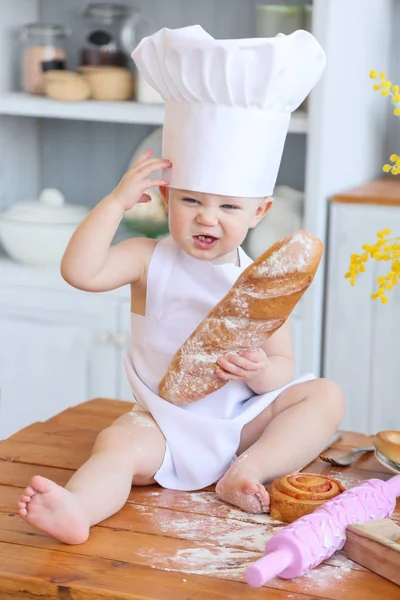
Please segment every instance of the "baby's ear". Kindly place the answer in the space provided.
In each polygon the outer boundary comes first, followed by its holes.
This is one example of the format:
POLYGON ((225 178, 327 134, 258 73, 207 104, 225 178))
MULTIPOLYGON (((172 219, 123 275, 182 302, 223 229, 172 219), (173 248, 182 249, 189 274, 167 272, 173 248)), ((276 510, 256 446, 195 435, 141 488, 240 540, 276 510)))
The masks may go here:
POLYGON ((264 217, 267 212, 272 208, 274 201, 273 197, 271 196, 270 196, 263 199, 261 204, 258 209, 262 212, 262 217, 260 218, 264 217))
POLYGON ((168 206, 169 204, 168 199, 169 201, 168 188, 165 186, 159 186, 159 191, 164 201, 165 205, 165 209, 168 214, 168 206))
POLYGON ((267 213, 272 207, 274 201, 272 197, 267 197, 262 199, 256 210, 256 212, 250 225, 250 228, 254 228, 264 217, 267 213))
POLYGON ((165 202, 167 205, 168 199, 168 190, 166 186, 159 186, 159 191, 165 202))

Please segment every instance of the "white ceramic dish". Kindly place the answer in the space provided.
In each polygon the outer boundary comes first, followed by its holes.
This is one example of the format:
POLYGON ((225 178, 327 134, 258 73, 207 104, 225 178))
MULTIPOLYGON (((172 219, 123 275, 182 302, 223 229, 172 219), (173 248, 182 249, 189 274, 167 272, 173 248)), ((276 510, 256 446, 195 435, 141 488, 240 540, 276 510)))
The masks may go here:
POLYGON ((59 267, 63 255, 67 245, 73 233, 88 212, 86 207, 65 203, 63 195, 56 189, 44 189, 39 197, 39 201, 32 201, 16 203, 0 216, 0 242, 11 258, 24 264, 46 267, 59 267))
POLYGON ((379 451, 375 449, 375 457, 378 462, 383 466, 393 473, 398 474, 400 474, 400 466, 383 456, 379 451))

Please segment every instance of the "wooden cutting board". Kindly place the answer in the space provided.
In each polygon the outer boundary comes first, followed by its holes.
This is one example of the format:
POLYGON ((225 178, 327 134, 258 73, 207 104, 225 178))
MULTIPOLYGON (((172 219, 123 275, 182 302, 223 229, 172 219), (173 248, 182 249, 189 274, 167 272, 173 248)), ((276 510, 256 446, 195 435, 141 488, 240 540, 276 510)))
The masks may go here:
POLYGON ((400 586, 400 527, 394 523, 391 519, 382 519, 362 524, 352 525, 347 528, 345 551, 346 556, 352 560, 393 582, 400 586))

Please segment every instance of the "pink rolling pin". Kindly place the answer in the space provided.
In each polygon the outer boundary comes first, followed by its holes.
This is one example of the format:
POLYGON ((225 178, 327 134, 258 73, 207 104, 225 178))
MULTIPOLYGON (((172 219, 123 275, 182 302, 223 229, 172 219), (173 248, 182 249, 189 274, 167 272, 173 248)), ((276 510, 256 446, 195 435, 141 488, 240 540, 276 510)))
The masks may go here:
POLYGON ((304 574, 343 547, 346 540, 346 529, 348 525, 384 518, 391 514, 396 504, 396 497, 400 495, 400 474, 385 482, 378 479, 366 480, 359 485, 344 492, 321 506, 312 513, 301 518, 289 525, 281 532, 277 534, 266 544, 266 555, 254 563, 245 571, 245 578, 248 584, 258 588, 278 574, 281 578, 290 579, 304 574))

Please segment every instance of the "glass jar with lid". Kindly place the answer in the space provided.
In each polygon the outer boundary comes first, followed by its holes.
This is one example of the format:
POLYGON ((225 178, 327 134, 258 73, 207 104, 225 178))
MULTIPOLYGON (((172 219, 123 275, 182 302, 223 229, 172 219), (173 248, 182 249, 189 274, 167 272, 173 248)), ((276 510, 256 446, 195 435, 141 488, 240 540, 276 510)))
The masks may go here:
POLYGON ((65 40, 70 34, 70 30, 61 25, 44 23, 32 23, 24 26, 21 32, 22 53, 21 76, 21 81, 22 89, 27 92, 33 94, 44 94, 44 72, 56 69, 65 69, 67 64, 67 53, 65 47, 65 40))
POLYGON ((134 48, 135 28, 136 23, 139 19, 140 11, 139 9, 121 4, 99 3, 89 3, 83 14, 85 18, 85 41, 80 53, 80 66, 109 66, 126 67, 128 64, 130 51, 134 48))

